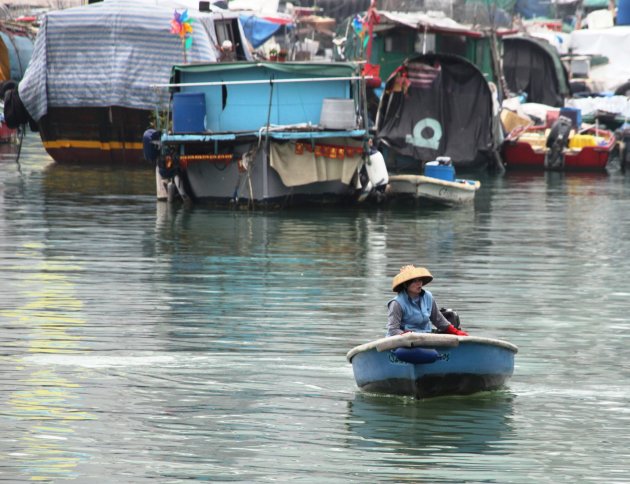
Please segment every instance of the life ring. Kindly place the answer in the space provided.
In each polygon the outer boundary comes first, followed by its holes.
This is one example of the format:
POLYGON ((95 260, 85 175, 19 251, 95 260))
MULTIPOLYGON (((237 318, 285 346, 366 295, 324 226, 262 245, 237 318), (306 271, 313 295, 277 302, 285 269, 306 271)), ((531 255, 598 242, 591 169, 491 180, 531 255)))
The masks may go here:
POLYGON ((430 118, 424 118, 416 123, 413 129, 413 134, 406 135, 405 141, 408 143, 421 148, 438 149, 441 138, 443 134, 441 124, 436 119, 430 118), (424 136, 425 130, 431 130, 432 135, 428 136, 424 136))

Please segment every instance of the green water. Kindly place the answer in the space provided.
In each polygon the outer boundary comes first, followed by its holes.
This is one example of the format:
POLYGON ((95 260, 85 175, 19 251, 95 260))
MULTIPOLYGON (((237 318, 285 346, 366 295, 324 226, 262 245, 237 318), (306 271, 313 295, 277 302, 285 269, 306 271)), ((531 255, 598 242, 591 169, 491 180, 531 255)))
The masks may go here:
POLYGON ((0 152, 0 479, 4 482, 296 482, 525 483, 628 482, 630 350, 629 322, 630 180, 620 171, 600 175, 518 174, 483 178, 475 206, 454 210, 426 210, 409 208, 277 211, 264 213, 166 205, 155 201, 152 172, 54 166, 30 134, 17 165, 9 149, 0 152), (344 355, 349 349, 383 335, 392 276, 407 262, 428 266, 435 278, 430 287, 439 304, 459 310, 464 328, 472 334, 503 339, 518 345, 515 372, 507 387, 499 392, 422 401, 360 393, 344 355))

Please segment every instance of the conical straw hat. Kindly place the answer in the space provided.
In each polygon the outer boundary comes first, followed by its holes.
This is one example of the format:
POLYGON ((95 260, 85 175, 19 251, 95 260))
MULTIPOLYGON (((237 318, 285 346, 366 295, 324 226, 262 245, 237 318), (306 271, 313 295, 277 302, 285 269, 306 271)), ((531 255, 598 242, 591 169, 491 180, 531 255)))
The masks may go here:
POLYGON ((422 267, 416 267, 412 265, 407 265, 400 268, 400 272, 393 278, 392 285, 392 290, 395 292, 399 292, 401 288, 399 287, 406 282, 418 278, 423 278, 423 284, 427 284, 433 280, 433 276, 431 274, 426 268, 422 267))

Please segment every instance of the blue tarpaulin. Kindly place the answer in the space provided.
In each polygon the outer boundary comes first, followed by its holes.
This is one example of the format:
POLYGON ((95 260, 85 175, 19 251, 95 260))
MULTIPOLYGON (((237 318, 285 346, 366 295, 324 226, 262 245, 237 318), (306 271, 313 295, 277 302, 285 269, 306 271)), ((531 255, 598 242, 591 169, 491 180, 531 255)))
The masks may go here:
MULTIPOLYGON (((282 27, 283 23, 279 23, 255 16, 256 15, 241 15, 240 20, 246 37, 254 48, 258 48, 270 38, 282 27)), ((286 27, 291 28, 290 24, 286 27)))

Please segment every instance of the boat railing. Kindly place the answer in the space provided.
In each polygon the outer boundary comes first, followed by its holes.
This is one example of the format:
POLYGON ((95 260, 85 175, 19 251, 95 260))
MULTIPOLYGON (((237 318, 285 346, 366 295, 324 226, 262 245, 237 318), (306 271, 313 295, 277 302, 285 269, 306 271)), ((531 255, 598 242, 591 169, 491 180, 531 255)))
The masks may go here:
POLYGON ((362 76, 346 76, 344 77, 329 77, 307 78, 275 79, 249 80, 219 81, 200 82, 188 83, 178 83, 156 84, 151 85, 151 88, 165 88, 198 87, 204 87, 228 85, 243 85, 266 84, 300 83, 307 82, 322 82, 355 81, 359 81, 371 79, 371 76, 366 77, 362 76))

